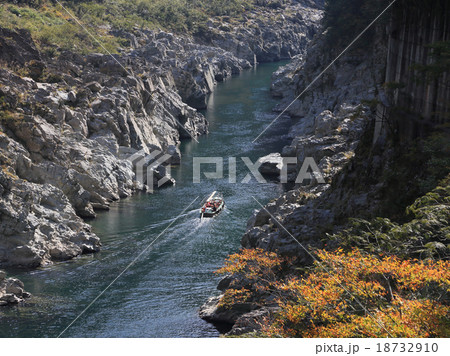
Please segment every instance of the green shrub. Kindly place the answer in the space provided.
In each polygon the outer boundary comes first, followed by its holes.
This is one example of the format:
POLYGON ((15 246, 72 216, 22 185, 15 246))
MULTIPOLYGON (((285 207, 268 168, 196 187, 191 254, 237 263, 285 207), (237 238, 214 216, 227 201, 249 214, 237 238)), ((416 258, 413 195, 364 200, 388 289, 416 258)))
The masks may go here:
MULTIPOLYGON (((197 33, 204 27, 209 17, 214 16, 222 16, 239 17, 247 10, 252 8, 255 0, 173 0, 169 1, 163 0, 67 0, 61 2, 90 32, 100 37, 100 41, 109 52, 115 52, 127 42, 123 39, 108 35, 109 28, 131 30, 135 27, 154 29, 160 28, 181 33, 197 33)), ((58 51, 70 49, 77 52, 84 53, 95 51, 105 53, 104 49, 85 32, 58 3, 51 0, 37 0, 27 1, 13 0, 0 5, 0 22, 3 27, 14 29, 19 28, 29 30, 42 51, 51 56, 57 55, 58 51)))
POLYGON ((342 232, 331 236, 339 245, 350 249, 356 247, 363 249, 371 253, 401 256, 405 258, 415 257, 422 258, 434 257, 447 260, 450 256, 450 175, 448 175, 435 189, 419 198, 405 210, 411 220, 403 224, 398 224, 386 218, 376 218, 370 221, 359 219, 352 219, 350 228, 342 232))

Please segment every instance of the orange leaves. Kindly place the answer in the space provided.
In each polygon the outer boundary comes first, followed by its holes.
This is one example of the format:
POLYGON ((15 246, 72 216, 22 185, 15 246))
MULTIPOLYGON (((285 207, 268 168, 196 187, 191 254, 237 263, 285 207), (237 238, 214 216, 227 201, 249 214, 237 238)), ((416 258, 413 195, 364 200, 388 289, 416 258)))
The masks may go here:
MULTIPOLYGON (((368 291, 381 291, 383 282, 389 283, 389 280, 395 280, 395 286, 390 285, 391 288, 395 288, 402 292, 416 292, 429 285, 434 284, 440 287, 448 290, 450 283, 450 261, 435 261, 401 260, 396 257, 385 257, 380 259, 372 255, 365 254, 359 250, 355 249, 349 253, 344 253, 341 249, 334 253, 328 252, 323 250, 318 252, 318 256, 322 262, 323 268, 321 273, 331 274, 337 276, 339 273, 340 279, 355 282, 350 284, 348 288, 356 293, 363 290, 368 291), (358 286, 354 285, 358 279, 358 286)), ((316 269, 322 266, 318 263, 316 263, 316 269)))
POLYGON ((258 250, 243 250, 238 254, 232 255, 218 272, 239 275, 241 279, 246 281, 245 289, 242 284, 233 286, 226 291, 223 303, 229 306, 235 303, 249 302, 262 305, 268 300, 279 305, 280 311, 268 318, 262 327, 262 333, 267 336, 302 337, 437 337, 448 334, 449 317, 450 309, 444 296, 448 292, 450 284, 450 261, 433 261, 401 260, 396 257, 379 257, 367 254, 356 249, 347 253, 341 250, 331 252, 323 250, 317 251, 318 260, 306 275, 279 273, 288 261, 274 254, 258 250))
POLYGON ((215 272, 221 274, 231 273, 231 274, 243 272, 254 274, 263 270, 269 270, 280 266, 285 260, 281 258, 276 254, 272 252, 266 252, 261 249, 244 249, 237 253, 229 256, 225 263, 224 267, 215 272))
POLYGON ((321 250, 317 254, 322 262, 316 262, 312 271, 307 277, 300 280, 292 279, 279 287, 284 291, 289 290, 294 298, 288 298, 281 303, 281 310, 277 316, 273 325, 266 326, 263 331, 271 335, 273 326, 280 335, 280 330, 289 330, 283 336, 320 337, 422 337, 441 336, 440 331, 448 319, 449 307, 431 299, 432 295, 442 295, 449 289, 450 262, 427 262, 414 260, 402 261, 394 257, 385 257, 381 259, 371 255, 363 254, 359 249, 345 254, 341 249, 334 253, 321 250), (292 336, 292 330, 297 330, 296 334, 292 336))
POLYGON ((243 288, 239 289, 228 289, 224 294, 218 306, 219 307, 227 309, 231 308, 233 305, 247 302, 251 296, 251 294, 250 290, 243 288))
POLYGON ((403 300, 401 304, 390 307, 384 308, 375 312, 372 316, 366 316, 350 315, 348 321, 314 327, 304 331, 302 337, 336 337, 340 338, 349 337, 407 337, 411 338, 418 337, 434 337, 445 336, 443 328, 445 322, 444 318, 448 316, 448 307, 428 301, 419 301, 403 300))
POLYGON ((264 297, 269 295, 278 288, 278 275, 284 265, 288 260, 280 257, 274 253, 264 251, 260 249, 243 249, 239 253, 231 255, 225 262, 225 266, 215 272, 221 274, 231 274, 232 276, 239 277, 234 280, 224 294, 220 303, 220 307, 229 308, 234 304, 250 301, 260 304, 264 297))

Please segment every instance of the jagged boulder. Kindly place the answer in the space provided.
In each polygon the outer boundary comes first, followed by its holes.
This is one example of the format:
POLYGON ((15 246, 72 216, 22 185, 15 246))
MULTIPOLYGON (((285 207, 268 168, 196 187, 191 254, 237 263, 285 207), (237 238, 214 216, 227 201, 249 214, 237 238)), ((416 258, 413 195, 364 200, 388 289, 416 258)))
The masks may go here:
POLYGON ((17 64, 23 66, 27 63, 33 61, 41 62, 41 56, 34 43, 29 32, 23 29, 16 31, 0 27, 0 61, 13 64, 17 64))
POLYGON ((262 175, 271 176, 275 176, 280 177, 281 171, 283 167, 283 158, 280 153, 272 153, 259 159, 260 164, 259 171, 260 171, 262 175))
POLYGON ((84 223, 76 214, 71 204, 61 190, 49 184, 39 185, 24 181, 5 171, 0 171, 0 265, 12 266, 35 267, 47 264, 54 261, 66 260, 84 253, 99 251, 100 243, 99 238, 92 233, 90 226, 84 223))
POLYGON ((19 280, 15 278, 7 278, 6 272, 0 270, 0 306, 4 306, 13 304, 17 304, 24 301, 26 299, 32 297, 29 293, 24 291, 24 284, 19 280))

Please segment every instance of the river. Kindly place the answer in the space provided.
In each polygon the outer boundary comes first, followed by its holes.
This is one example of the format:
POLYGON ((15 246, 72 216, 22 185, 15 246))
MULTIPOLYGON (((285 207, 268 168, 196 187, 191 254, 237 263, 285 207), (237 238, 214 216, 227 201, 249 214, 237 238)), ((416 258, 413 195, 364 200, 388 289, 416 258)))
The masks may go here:
POLYGON ((269 91, 271 75, 281 63, 260 65, 219 85, 209 99, 208 109, 205 113, 210 123, 210 134, 195 141, 184 141, 181 147, 183 164, 171 170, 177 186, 161 189, 152 194, 140 194, 113 204, 109 212, 100 213, 91 223, 94 231, 102 239, 103 247, 100 253, 81 257, 74 260, 31 271, 7 271, 23 281, 33 297, 21 307, 5 307, 0 310, 0 337, 56 337, 143 251, 160 235, 148 250, 82 315, 72 325, 62 336, 68 337, 219 337, 218 329, 198 318, 198 309, 210 296, 217 293, 216 286, 220 276, 213 274, 229 254, 237 251, 249 217, 258 206, 253 197, 265 203, 281 194, 283 187, 275 183, 230 184, 228 177, 228 157, 237 157, 237 181, 241 181, 248 172, 240 157, 249 157, 254 162, 259 157, 281 149, 285 142, 279 137, 287 128, 288 122, 281 120, 255 144, 251 142, 274 117, 272 110, 276 103, 269 91), (195 156, 223 157, 225 162, 225 178, 206 181, 203 177, 201 184, 194 184, 192 178, 192 163, 195 156), (226 209, 214 219, 199 220, 200 201, 214 190, 222 192, 226 202, 226 209), (178 216, 196 197, 200 197, 179 218, 178 216))

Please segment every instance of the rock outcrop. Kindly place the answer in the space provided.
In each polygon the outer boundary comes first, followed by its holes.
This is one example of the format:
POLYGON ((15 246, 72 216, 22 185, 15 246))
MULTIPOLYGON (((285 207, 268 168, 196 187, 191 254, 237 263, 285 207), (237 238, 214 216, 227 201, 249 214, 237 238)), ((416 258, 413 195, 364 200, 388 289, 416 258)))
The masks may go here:
POLYGON ((82 253, 97 251, 100 245, 98 239, 78 217, 95 217, 95 209, 108 209, 111 202, 131 195, 136 190, 145 188, 143 184, 153 185, 153 182, 137 182, 132 162, 119 154, 120 147, 127 147, 134 150, 170 152, 172 163, 179 162, 180 156, 178 146, 182 137, 194 137, 207 132, 207 123, 204 117, 183 102, 174 85, 164 85, 163 77, 159 77, 160 82, 154 87, 150 77, 128 75, 132 72, 117 75, 112 68, 105 70, 98 65, 107 62, 110 57, 99 55, 93 55, 83 58, 68 53, 46 69, 59 77, 56 83, 46 83, 27 78, 23 78, 6 69, 1 69, 0 84, 0 95, 3 107, 0 129, 0 157, 2 168, 2 213, 0 217, 0 264, 32 267, 56 260, 69 259, 82 253))
MULTIPOLYGON (((334 68, 324 76, 314 88, 304 94, 301 99, 295 101, 287 111, 295 121, 288 134, 293 138, 292 143, 283 149, 281 156, 295 158, 297 163, 288 167, 288 181, 294 183, 307 159, 312 158, 317 165, 324 179, 322 182, 313 176, 268 205, 264 209, 257 212, 250 220, 242 240, 242 246, 248 248, 260 248, 285 254, 297 256, 307 264, 311 256, 302 248, 308 246, 321 247, 320 237, 337 227, 336 215, 342 215, 334 209, 334 202, 340 199, 327 193, 333 180, 352 159, 366 128, 374 118, 374 112, 370 106, 371 102, 377 99, 383 82, 385 50, 380 41, 370 53, 353 54, 344 55, 334 68), (297 240, 293 239, 279 224, 283 225, 297 240)), ((326 53, 326 46, 323 38, 312 41, 306 58, 299 58, 274 74, 272 88, 274 95, 282 97, 283 102, 278 108, 286 107, 295 97, 295 93, 301 92, 321 71, 328 63, 329 57, 326 53)), ((356 209, 365 207, 369 202, 360 197, 349 203, 356 209)))
POLYGON ((30 298, 31 296, 29 293, 24 291, 24 284, 19 280, 15 278, 7 278, 6 273, 0 269, 0 307, 8 305, 17 304, 22 302, 26 299, 30 298))
POLYGON ((52 261, 58 261, 67 260, 83 253, 94 252, 100 249, 100 239, 91 232, 91 228, 78 217, 68 199, 61 190, 50 184, 37 184, 28 182, 17 177, 11 171, 0 171, 0 211, 1 215, 0 236, 0 262, 4 265, 10 265, 26 267, 35 267, 47 264, 52 261))
POLYGON ((151 70, 157 85, 160 81, 160 77, 165 87, 174 88, 186 104, 197 109, 205 109, 207 96, 212 92, 217 81, 222 81, 247 69, 251 68, 253 64, 243 58, 236 56, 232 53, 224 50, 220 47, 214 47, 198 44, 190 37, 163 32, 141 31, 138 38, 140 42, 146 43, 130 53, 130 58, 144 66, 151 64, 158 64, 151 70))
POLYGON ((259 159, 260 166, 259 169, 262 175, 272 177, 277 177, 279 178, 284 165, 283 160, 283 158, 280 153, 272 153, 259 159))
MULTIPOLYGON (((297 56, 291 63, 274 73, 271 88, 273 95, 282 99, 276 110, 280 112, 290 104, 286 112, 294 121, 289 133, 293 141, 281 151, 281 157, 296 159, 297 164, 288 166, 288 181, 295 186, 280 197, 254 213, 248 222, 246 232, 242 238, 241 245, 245 248, 260 248, 267 251, 273 251, 286 256, 295 256, 300 265, 310 265, 312 260, 310 248, 323 248, 323 237, 328 233, 339 230, 342 226, 341 222, 343 203, 351 206, 346 213, 361 209, 367 209, 370 204, 377 205, 367 196, 349 196, 347 201, 340 203, 342 197, 330 188, 351 161, 366 130, 374 120, 376 110, 371 103, 379 100, 383 82, 386 57, 386 47, 379 34, 371 52, 352 52, 345 55, 308 90, 299 99, 295 99, 321 72, 333 60, 332 53, 328 52, 324 36, 318 36, 311 41, 308 47, 306 56, 297 56), (313 175, 301 183, 294 183, 301 172, 304 162, 312 158, 321 172, 321 179, 313 175)), ((238 315, 233 314, 234 323, 229 335, 235 335, 251 332, 258 328, 258 319, 268 314, 267 306, 260 309, 249 303, 249 310, 238 315)), ((218 323, 224 314, 220 306, 220 296, 214 300, 210 300, 203 317, 218 323)), ((273 164, 268 166, 266 174, 272 172, 273 164)))
MULTIPOLYGON (((45 70, 35 79, 20 76, 8 69, 2 68, 0 78, 1 119, 0 124, 0 159, 1 167, 0 264, 34 267, 58 260, 65 260, 84 253, 98 251, 100 245, 99 240, 79 217, 87 218, 95 217, 95 210, 108 209, 111 202, 130 196, 134 191, 145 189, 145 184, 152 186, 155 182, 137 181, 133 161, 128 158, 138 151, 148 154, 152 151, 171 155, 168 163, 177 164, 180 160, 179 142, 182 138, 198 136, 207 132, 207 123, 204 117, 184 102, 178 93, 171 72, 148 71, 140 62, 133 64, 125 59, 96 54, 83 57, 72 53, 64 53, 57 61, 45 64, 45 70), (129 155, 122 155, 123 147, 130 150, 129 155)), ((166 171, 162 165, 154 171, 164 176, 166 171)), ((26 65, 23 70, 31 70, 26 65)))
POLYGON ((208 24, 208 29, 200 32, 196 37, 201 41, 206 44, 221 48, 251 62, 267 62, 291 59, 294 56, 305 53, 306 46, 316 33, 319 28, 322 15, 323 1, 273 1, 263 6, 255 6, 253 10, 246 12, 242 20, 226 17, 212 19, 208 24))
POLYGON ((107 210, 112 202, 153 186, 163 178, 167 184, 175 184, 164 165, 181 163, 180 141, 208 133, 208 122, 197 110, 206 108, 207 97, 214 89, 216 83, 251 67, 255 61, 265 61, 289 58, 302 53, 318 27, 323 1, 310 1, 259 7, 237 25, 226 28, 233 20, 222 16, 223 25, 212 19, 207 27, 193 38, 161 31, 134 29, 130 32, 111 30, 111 34, 130 39, 130 49, 119 49, 120 54, 109 55, 95 54, 82 55, 66 51, 53 59, 39 52, 29 33, 0 28, 1 33, 0 104, 0 265, 34 267, 99 250, 100 241, 80 218, 94 218, 97 210, 107 210), (154 174, 153 181, 138 179, 137 168, 146 170, 150 166, 154 174), (169 154, 169 159, 154 167, 159 158, 169 154))

